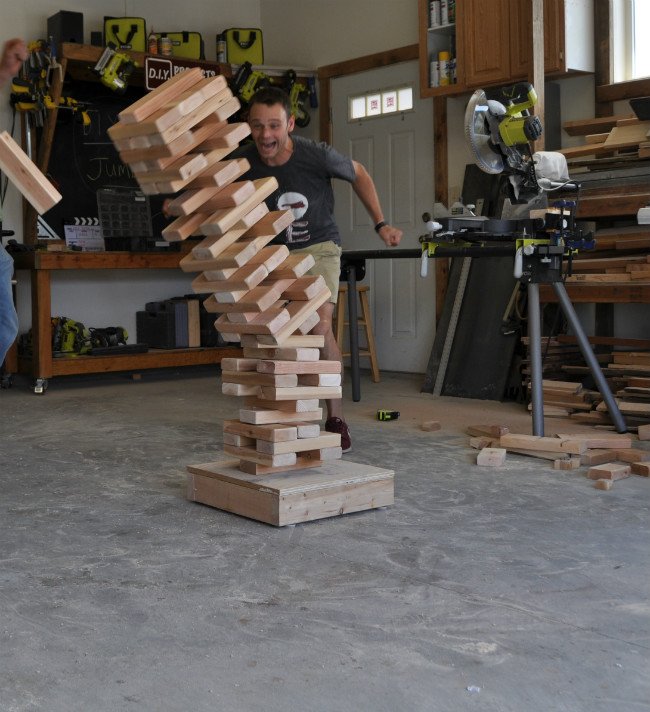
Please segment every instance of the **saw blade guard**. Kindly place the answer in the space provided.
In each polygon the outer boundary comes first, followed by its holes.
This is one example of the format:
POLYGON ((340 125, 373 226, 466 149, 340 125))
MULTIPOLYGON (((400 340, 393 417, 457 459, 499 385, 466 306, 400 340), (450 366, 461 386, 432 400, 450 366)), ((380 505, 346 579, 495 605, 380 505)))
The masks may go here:
MULTIPOLYGON (((503 172, 504 166, 502 155, 495 147, 493 135, 493 128, 490 121, 491 117, 505 114, 505 107, 494 100, 488 101, 484 90, 480 89, 474 92, 466 107, 464 127, 466 140, 474 156, 474 160, 480 169, 489 174, 498 174, 503 172)), ((498 119, 496 128, 498 132, 498 119)))

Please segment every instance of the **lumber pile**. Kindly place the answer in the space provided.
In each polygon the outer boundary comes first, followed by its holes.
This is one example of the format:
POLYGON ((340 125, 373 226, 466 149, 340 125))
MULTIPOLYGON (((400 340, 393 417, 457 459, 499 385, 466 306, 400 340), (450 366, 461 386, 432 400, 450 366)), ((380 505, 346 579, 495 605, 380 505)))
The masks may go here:
POLYGON ((194 235, 203 238, 180 262, 181 270, 197 274, 191 285, 196 293, 206 294, 205 308, 216 315, 215 327, 228 342, 241 342, 244 357, 222 360, 222 392, 245 399, 237 420, 227 420, 223 427, 224 451, 238 459, 240 471, 254 475, 275 473, 318 465, 341 456, 340 435, 320 431, 320 399, 341 398, 341 363, 319 360, 324 337, 307 334, 318 322, 317 310, 331 295, 321 276, 306 276, 314 258, 290 254, 285 245, 269 246, 274 237, 294 220, 291 211, 269 211, 264 200, 278 188, 276 178, 247 181, 238 180, 249 167, 248 161, 227 158, 249 132, 247 124, 227 122, 241 108, 222 76, 204 78, 200 69, 194 67, 174 77, 120 113, 119 122, 108 130, 124 162, 128 163, 141 189, 148 194, 175 193, 168 210, 176 218, 161 234, 169 241, 182 241, 194 235))
POLYGON ((586 157, 597 158, 604 157, 631 158, 635 160, 650 158, 650 121, 640 121, 636 116, 623 116, 581 121, 568 122, 563 125, 566 132, 573 136, 583 136, 585 141, 582 145, 560 150, 566 157, 570 165, 574 164, 575 160, 586 157))
POLYGON ((641 437, 625 434, 559 434, 549 437, 512 433, 506 428, 496 429, 500 426, 469 426, 467 432, 470 437, 470 446, 479 450, 476 461, 479 466, 499 467, 504 464, 507 454, 523 455, 551 462, 555 470, 571 470, 585 468, 586 478, 595 481, 595 486, 600 489, 610 489, 613 481, 635 475, 650 477, 650 450, 638 445, 641 440, 650 439, 650 426, 644 429, 641 437))

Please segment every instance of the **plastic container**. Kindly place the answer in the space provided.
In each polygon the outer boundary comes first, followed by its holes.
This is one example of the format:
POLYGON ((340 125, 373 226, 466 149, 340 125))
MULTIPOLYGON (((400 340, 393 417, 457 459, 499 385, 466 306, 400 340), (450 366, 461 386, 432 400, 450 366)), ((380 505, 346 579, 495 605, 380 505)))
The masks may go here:
POLYGON ((439 68, 438 61, 433 59, 430 63, 430 79, 429 86, 433 88, 433 87, 437 87, 440 85, 439 68))
POLYGON ((430 16, 429 27, 433 28, 439 26, 441 23, 441 4, 440 0, 432 0, 430 3, 430 16))
POLYGON ((148 47, 147 49, 148 53, 154 55, 158 54, 158 40, 152 28, 152 29, 148 36, 147 43, 148 47))

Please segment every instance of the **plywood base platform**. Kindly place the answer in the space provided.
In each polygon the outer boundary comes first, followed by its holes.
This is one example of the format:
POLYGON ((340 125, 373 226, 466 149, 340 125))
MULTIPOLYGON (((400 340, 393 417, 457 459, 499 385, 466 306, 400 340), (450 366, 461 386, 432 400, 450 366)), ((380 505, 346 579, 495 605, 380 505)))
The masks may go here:
POLYGON ((188 499, 276 526, 282 526, 392 505, 394 501, 394 471, 342 460, 324 462, 320 467, 261 476, 243 473, 239 468, 237 459, 188 466, 188 499))

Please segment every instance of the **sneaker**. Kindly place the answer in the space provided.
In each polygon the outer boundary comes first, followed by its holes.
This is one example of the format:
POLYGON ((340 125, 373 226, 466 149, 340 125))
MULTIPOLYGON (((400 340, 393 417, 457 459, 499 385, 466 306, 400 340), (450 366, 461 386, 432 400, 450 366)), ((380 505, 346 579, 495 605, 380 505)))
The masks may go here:
POLYGON ((342 452, 347 454, 351 449, 351 438, 349 429, 345 421, 337 417, 329 417, 325 423, 325 431, 333 433, 337 433, 341 435, 341 444, 342 452))

